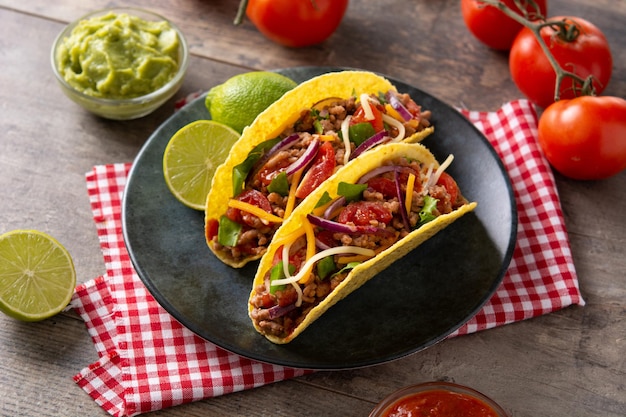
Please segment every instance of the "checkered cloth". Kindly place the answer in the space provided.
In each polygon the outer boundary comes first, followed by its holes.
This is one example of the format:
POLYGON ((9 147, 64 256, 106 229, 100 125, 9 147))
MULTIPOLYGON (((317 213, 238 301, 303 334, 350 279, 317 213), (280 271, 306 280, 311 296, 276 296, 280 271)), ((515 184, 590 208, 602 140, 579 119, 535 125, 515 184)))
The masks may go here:
MULTIPOLYGON (((122 239, 121 200, 130 164, 114 164, 94 167, 86 176, 89 196, 106 266, 107 274, 78 286, 71 304, 85 322, 99 356, 98 360, 73 378, 102 408, 114 416, 131 416, 172 406, 252 388, 305 374, 310 371, 259 363, 228 352, 198 337, 170 316, 154 299, 144 286, 133 269, 122 239)), ((487 136, 502 159, 512 180, 518 209, 519 221, 517 244, 510 267, 499 289, 479 313, 450 337, 474 332, 548 313, 573 304, 585 304, 580 294, 557 192, 551 171, 536 142, 537 117, 531 105, 524 100, 507 103, 495 113, 461 111, 487 136)))

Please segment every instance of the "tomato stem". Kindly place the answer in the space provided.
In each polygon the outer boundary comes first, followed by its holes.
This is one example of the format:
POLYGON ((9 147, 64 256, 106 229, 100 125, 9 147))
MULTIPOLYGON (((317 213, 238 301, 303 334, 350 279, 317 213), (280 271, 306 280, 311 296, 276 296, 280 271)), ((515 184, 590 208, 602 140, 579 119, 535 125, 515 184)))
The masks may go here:
MULTIPOLYGON (((237 13, 233 23, 235 24, 233 25, 238 25, 242 23, 245 15, 248 3, 248 0, 240 0, 237 13)), ((318 8, 317 4, 316 4, 315 0, 310 0, 313 7, 313 8, 317 10, 318 8)))
MULTIPOLYGON (((580 30, 577 24, 570 20, 564 19, 559 21, 553 20, 547 20, 542 17, 539 20, 531 21, 532 16, 524 11, 525 16, 521 16, 500 0, 478 0, 481 2, 490 6, 495 7, 514 20, 531 30, 536 39, 555 72, 556 77, 554 101, 559 101, 561 86, 566 78, 572 79, 572 89, 582 95, 595 95, 595 89, 593 85, 593 75, 585 79, 572 72, 568 71, 561 67, 551 52, 548 46, 541 35, 542 28, 549 27, 555 31, 557 36, 566 42, 573 42, 580 34, 580 30)), ((516 6, 525 11, 524 0, 515 0, 516 6)), ((529 0, 534 6, 538 10, 534 1, 529 0)))
POLYGON ((248 0, 241 0, 238 9, 237 14, 234 21, 234 25, 238 25, 242 23, 247 7, 248 4, 248 0))

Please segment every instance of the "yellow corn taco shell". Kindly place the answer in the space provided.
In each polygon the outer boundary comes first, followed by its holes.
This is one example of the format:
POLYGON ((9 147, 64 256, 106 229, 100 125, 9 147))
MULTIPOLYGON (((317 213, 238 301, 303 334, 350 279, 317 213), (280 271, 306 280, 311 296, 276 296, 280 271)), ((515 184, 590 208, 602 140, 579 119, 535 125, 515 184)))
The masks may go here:
MULTIPOLYGON (((217 168, 212 183, 211 190, 208 195, 205 213, 205 236, 208 235, 209 219, 219 219, 227 210, 229 201, 232 197, 232 171, 234 167, 244 161, 252 149, 259 144, 278 135, 300 118, 301 111, 312 107, 317 103, 331 97, 346 98, 364 93, 375 94, 379 92, 398 91, 387 79, 367 71, 341 71, 321 75, 304 82, 288 92, 259 115, 252 124, 244 129, 240 138, 234 146, 225 162, 217 168)), ((247 263, 261 257, 262 253, 237 260, 218 250, 213 242, 207 238, 207 244, 215 255, 223 262, 233 267, 242 267, 247 263)), ((406 142, 418 142, 433 132, 434 128, 430 127, 405 139, 406 142)))
MULTIPOLYGON (((333 196, 339 182, 355 183, 366 173, 382 165, 384 161, 403 156, 420 161, 428 165, 433 162, 435 169, 439 167, 439 163, 428 149, 419 143, 397 143, 376 148, 352 161, 343 168, 340 175, 335 175, 320 186, 296 208, 290 217, 275 233, 273 241, 279 244, 271 244, 266 253, 261 259, 253 284, 248 305, 249 313, 256 330, 263 334, 252 317, 253 306, 250 301, 254 298, 257 286, 262 285, 268 271, 272 266, 274 256, 283 239, 302 227, 308 213, 312 212, 320 198, 327 192, 333 196)), ((442 215, 420 227, 374 257, 354 267, 344 280, 319 304, 312 309, 301 323, 286 337, 282 338, 271 335, 263 335, 272 342, 282 344, 289 343, 332 306, 360 287, 370 279, 413 250, 422 243, 453 222, 476 207, 477 203, 471 202, 450 213, 442 215)))

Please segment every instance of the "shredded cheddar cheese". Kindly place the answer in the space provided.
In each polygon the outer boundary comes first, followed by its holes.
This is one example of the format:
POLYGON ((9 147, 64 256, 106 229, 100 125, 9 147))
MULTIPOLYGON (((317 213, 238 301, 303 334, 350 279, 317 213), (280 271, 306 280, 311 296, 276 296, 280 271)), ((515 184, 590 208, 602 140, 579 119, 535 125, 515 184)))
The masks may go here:
POLYGON ((406 213, 410 213, 414 188, 415 181, 416 177, 413 173, 410 173, 408 178, 406 190, 405 203, 406 213))
POLYGON ((386 113, 395 119, 401 122, 404 122, 404 120, 400 114, 389 104, 386 104, 385 107, 386 113))
POLYGON ((284 214, 284 218, 288 218, 293 210, 295 206, 296 192, 298 186, 304 170, 301 169, 293 174, 290 188, 287 202, 284 214))
POLYGON ((260 219, 265 222, 272 223, 282 223, 283 219, 264 210, 254 205, 241 201, 234 199, 230 199, 227 206, 241 210, 254 215, 260 219))
POLYGON ((336 137, 332 135, 319 135, 319 139, 322 141, 328 142, 332 142, 336 140, 336 137))

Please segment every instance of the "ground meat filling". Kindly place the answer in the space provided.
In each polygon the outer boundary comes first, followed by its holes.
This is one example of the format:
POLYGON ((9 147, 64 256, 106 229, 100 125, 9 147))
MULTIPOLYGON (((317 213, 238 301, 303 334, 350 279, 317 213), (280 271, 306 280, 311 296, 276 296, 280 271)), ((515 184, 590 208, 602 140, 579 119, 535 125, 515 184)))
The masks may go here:
MULTIPOLYGON (((272 180, 303 155, 310 143, 316 138, 323 137, 325 141, 332 143, 335 157, 335 171, 344 165, 345 143, 340 137, 341 127, 347 116, 355 114, 358 107, 356 97, 346 99, 326 100, 318 106, 302 111, 300 117, 295 123, 280 134, 281 139, 297 133, 300 138, 288 149, 278 152, 260 166, 254 167, 245 185, 246 190, 258 190, 266 197, 270 207, 265 211, 279 217, 284 217, 288 200, 287 196, 268 191, 268 187, 272 180)), ((268 223, 256 217, 257 222, 249 220, 242 224, 242 228, 235 246, 224 246, 219 243, 217 235, 212 238, 217 250, 227 253, 229 257, 236 261, 264 253, 274 233, 279 227, 278 223, 268 223)), ((406 137, 429 126, 430 111, 424 111, 412 101, 408 94, 397 94, 398 99, 418 116, 405 124, 406 137)), ((229 219, 239 222, 238 209, 229 209, 229 219)), ((391 138, 397 134, 397 129, 387 125, 391 138)), ((355 144, 351 143, 351 153, 355 148, 355 144)), ((300 199, 296 197, 296 206, 300 203, 300 199)), ((378 100, 377 96, 372 95, 372 100, 378 100)), ((248 214, 248 218, 256 216, 248 214)))
MULTIPOLYGON (((314 227, 316 238, 327 246, 357 246, 374 250, 377 253, 391 246, 420 226, 420 213, 424 207, 426 198, 434 198, 438 200, 431 214, 438 216, 450 212, 468 202, 456 188, 454 202, 445 185, 427 185, 424 175, 429 169, 416 161, 410 161, 404 158, 392 160, 391 164, 402 167, 403 176, 413 173, 416 177, 410 210, 407 214, 410 230, 406 228, 400 212, 401 202, 388 186, 394 179, 394 172, 386 172, 368 181, 368 188, 363 192, 361 200, 349 202, 333 220, 343 224, 376 226, 380 232, 363 234, 333 233, 318 227, 314 227), (422 188, 423 182, 426 188, 422 188)), ((296 307, 297 293, 293 285, 287 285, 272 294, 269 283, 269 271, 263 284, 255 287, 255 294, 250 301, 252 306, 251 317, 263 333, 283 338, 288 336, 304 319, 309 311, 325 299, 346 277, 351 270, 344 270, 345 255, 333 255, 334 272, 322 278, 315 266, 306 284, 298 284, 303 294, 301 305, 296 307)), ((299 270, 304 261, 306 249, 306 243, 303 236, 293 245, 290 254, 290 262, 297 263, 295 270, 299 270)), ((400 183, 403 197, 407 192, 407 182, 404 178, 400 183)))

